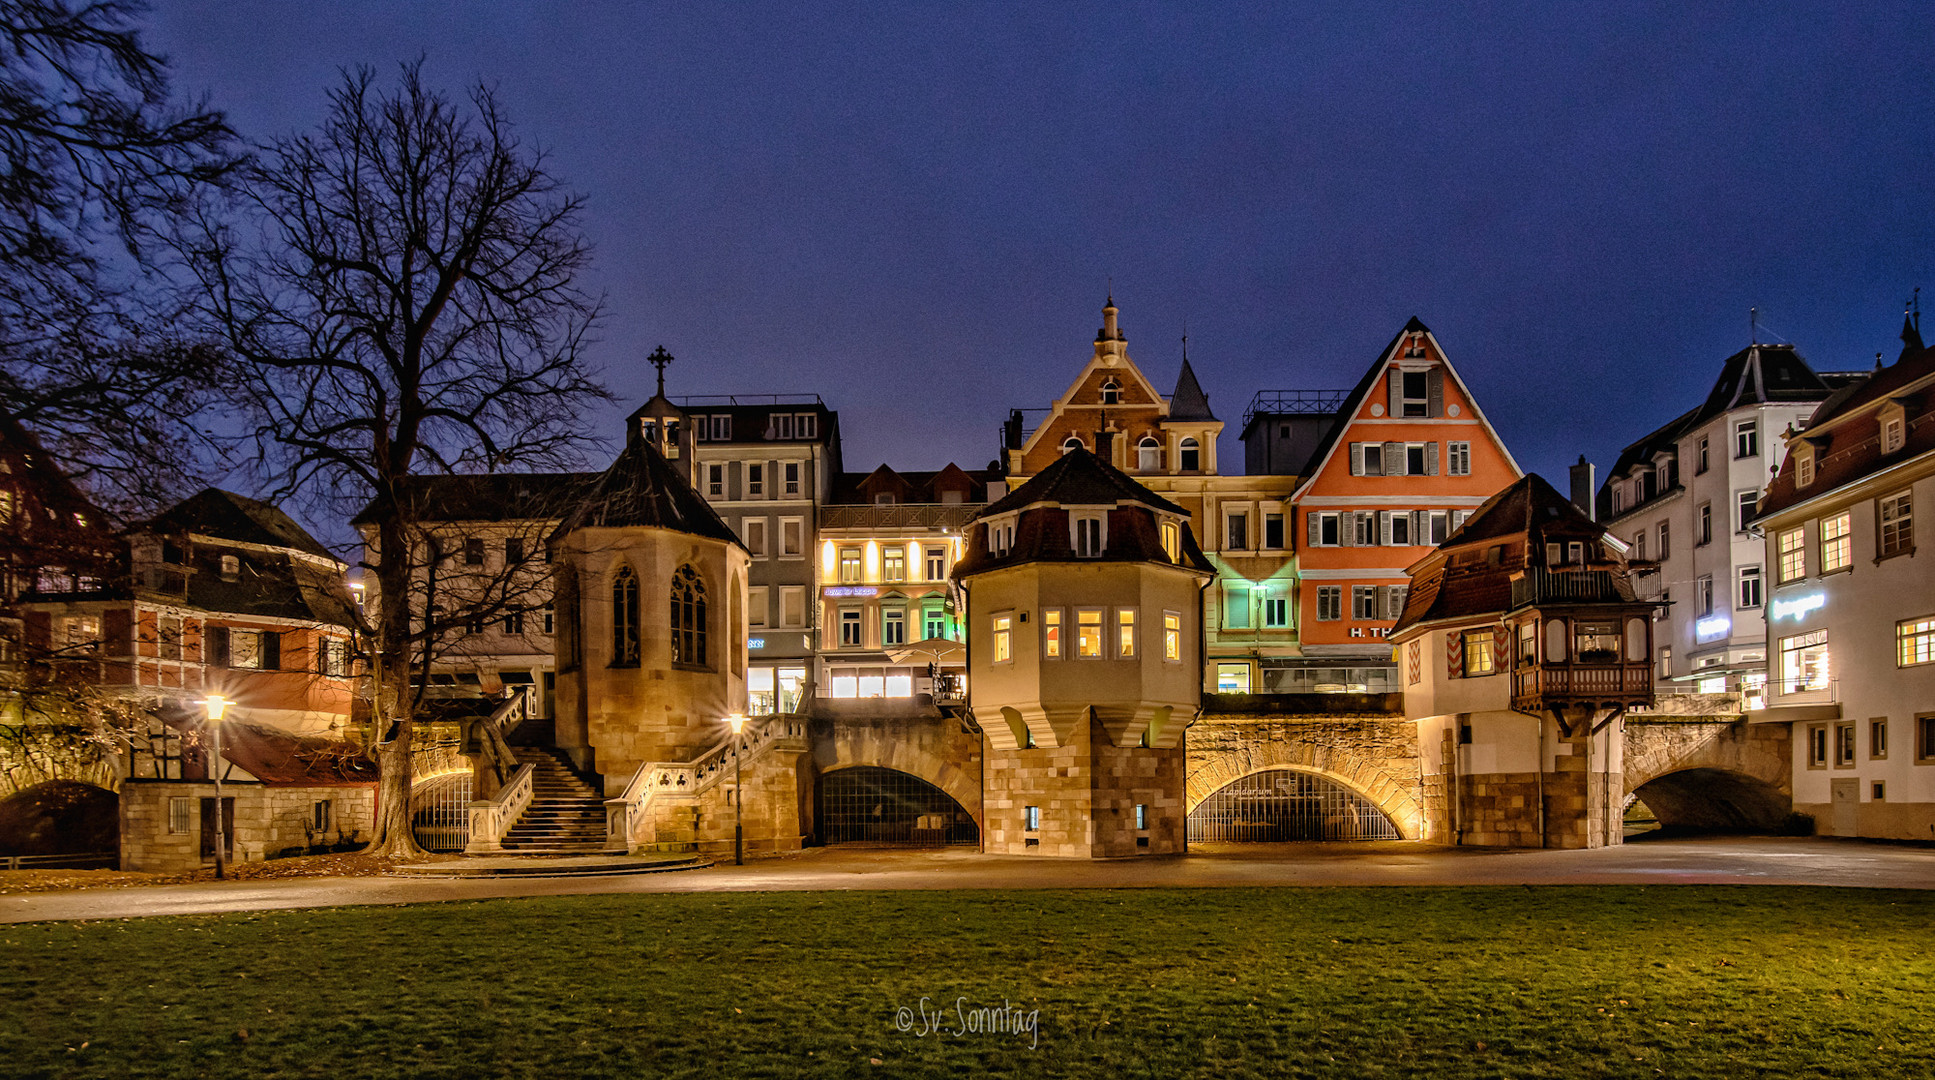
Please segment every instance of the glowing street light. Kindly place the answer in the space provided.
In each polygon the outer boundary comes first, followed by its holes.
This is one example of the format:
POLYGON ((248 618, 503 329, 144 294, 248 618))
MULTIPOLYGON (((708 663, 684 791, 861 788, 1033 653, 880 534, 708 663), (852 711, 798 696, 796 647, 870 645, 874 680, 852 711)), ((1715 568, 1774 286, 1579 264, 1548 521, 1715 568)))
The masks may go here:
POLYGON ((730 725, 734 742, 733 753, 735 765, 735 786, 734 790, 735 826, 734 865, 743 865, 743 798, 741 748, 740 738, 748 719, 745 715, 735 714, 723 719, 730 725))
POLYGON ((217 879, 226 878, 226 856, 227 840, 224 819, 224 806, 222 790, 222 759, 220 745, 220 727, 228 702, 221 694, 211 694, 205 701, 211 750, 210 756, 214 779, 215 797, 214 828, 214 850, 217 879))

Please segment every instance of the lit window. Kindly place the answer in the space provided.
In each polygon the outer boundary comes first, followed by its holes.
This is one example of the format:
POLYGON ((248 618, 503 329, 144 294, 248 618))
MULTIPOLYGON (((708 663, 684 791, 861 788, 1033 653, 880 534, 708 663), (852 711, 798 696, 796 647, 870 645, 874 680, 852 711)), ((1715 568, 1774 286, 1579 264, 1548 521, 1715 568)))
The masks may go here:
POLYGON ((897 545, 893 545, 882 551, 882 580, 886 582, 905 582, 906 556, 905 549, 897 545))
POLYGON ((1131 609, 1120 609, 1117 613, 1117 630, 1118 650, 1117 654, 1119 658, 1133 658, 1136 652, 1135 639, 1135 611, 1131 609))
POLYGON ((1827 631, 1823 629, 1780 639, 1780 693, 1793 694, 1827 689, 1829 681, 1829 658, 1827 631))
POLYGON ((996 615, 992 619, 993 635, 992 647, 993 663, 1009 662, 1012 658, 1011 643, 1012 627, 1012 617, 1008 615, 996 615))
POLYGON ((840 553, 840 582, 845 583, 857 583, 861 581, 862 566, 861 559, 861 552, 859 548, 843 548, 840 553))
POLYGON ((1464 662, 1463 673, 1465 677, 1476 677, 1494 674, 1496 670, 1495 658, 1493 654, 1494 635, 1490 629, 1476 630, 1463 633, 1463 654, 1464 662))
POLYGON ((1050 659, 1058 659, 1062 657, 1062 612, 1057 609, 1049 609, 1042 612, 1044 636, 1044 657, 1050 659))
POLYGON ((1251 666, 1247 663, 1237 662, 1233 663, 1218 663, 1217 668, 1217 693, 1246 694, 1250 692, 1251 682, 1251 666))
POLYGON ((1777 544, 1779 582, 1784 584, 1806 577, 1805 558, 1804 529, 1798 527, 1778 533, 1777 544))
POLYGON ((1098 609, 1078 611, 1078 657, 1089 658, 1102 656, 1102 627, 1103 613, 1098 609))
POLYGON ((1178 662, 1181 658, 1181 616, 1176 613, 1164 613, 1164 656, 1166 660, 1178 662))
POLYGON ((1574 625, 1574 659, 1581 663, 1611 663, 1619 660, 1622 641, 1620 629, 1616 624, 1584 621, 1579 621, 1574 625))
POLYGON ((1820 519, 1820 570, 1824 574, 1852 566, 1851 529, 1851 513, 1844 513, 1820 519))
POLYGON ((1172 562, 1180 562, 1180 526, 1174 522, 1164 522, 1161 527, 1161 541, 1163 549, 1172 562))
POLYGON ((1912 491, 1903 491, 1879 499, 1879 520, 1878 557, 1886 557, 1913 551, 1912 514, 1912 491))
POLYGON ((1905 621, 1897 625, 1898 667, 1907 667, 1935 663, 1935 616, 1921 619, 1905 621))

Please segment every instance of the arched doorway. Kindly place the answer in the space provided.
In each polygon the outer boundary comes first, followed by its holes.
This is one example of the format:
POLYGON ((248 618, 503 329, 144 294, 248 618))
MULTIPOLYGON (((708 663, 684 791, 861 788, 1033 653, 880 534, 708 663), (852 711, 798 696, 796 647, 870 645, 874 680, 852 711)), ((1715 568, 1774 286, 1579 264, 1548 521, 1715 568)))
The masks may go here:
POLYGON ((1789 829, 1793 801, 1776 786, 1748 775, 1724 769, 1702 767, 1675 771, 1655 778, 1635 788, 1632 795, 1657 817, 1662 835, 1697 833, 1776 833, 1789 829))
POLYGON ((1366 798, 1346 786, 1315 774, 1289 769, 1271 769, 1244 776, 1215 791, 1187 815, 1188 842, 1271 842, 1317 840, 1369 840, 1402 839, 1401 834, 1391 819, 1366 798))
POLYGON ((971 815, 945 791, 911 774, 877 766, 854 766, 822 774, 816 787, 816 820, 819 842, 829 845, 920 846, 932 847, 979 844, 978 828, 971 815))
POLYGON ((0 855, 33 856, 86 855, 119 857, 119 796, 114 792, 91 784, 68 780, 52 780, 26 788, 0 800, 0 855))
POLYGON ((460 772, 413 783, 411 793, 412 831, 417 843, 426 850, 436 852, 460 852, 467 846, 469 838, 468 808, 473 798, 473 776, 467 772, 460 772))

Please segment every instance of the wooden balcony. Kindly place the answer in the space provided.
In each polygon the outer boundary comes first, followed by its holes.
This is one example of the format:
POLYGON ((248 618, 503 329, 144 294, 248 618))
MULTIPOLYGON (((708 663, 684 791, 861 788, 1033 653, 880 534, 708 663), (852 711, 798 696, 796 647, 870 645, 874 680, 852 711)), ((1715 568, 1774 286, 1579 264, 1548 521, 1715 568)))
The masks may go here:
POLYGON ((1650 704, 1654 701, 1653 672, 1650 662, 1631 662, 1550 664, 1520 667, 1512 671, 1514 708, 1535 709, 1578 704, 1650 704))

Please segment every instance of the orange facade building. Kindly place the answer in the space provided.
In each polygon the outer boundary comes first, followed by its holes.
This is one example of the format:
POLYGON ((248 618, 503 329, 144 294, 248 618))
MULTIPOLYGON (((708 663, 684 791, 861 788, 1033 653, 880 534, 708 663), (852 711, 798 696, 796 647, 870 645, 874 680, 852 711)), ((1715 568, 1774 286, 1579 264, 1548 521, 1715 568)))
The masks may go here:
POLYGON ((1389 664, 1390 651, 1384 640, 1403 609, 1407 567, 1449 537, 1473 510, 1523 475, 1428 328, 1414 317, 1381 353, 1343 403, 1335 421, 1317 443, 1292 498, 1297 518, 1299 638, 1304 656, 1355 658, 1389 664))

